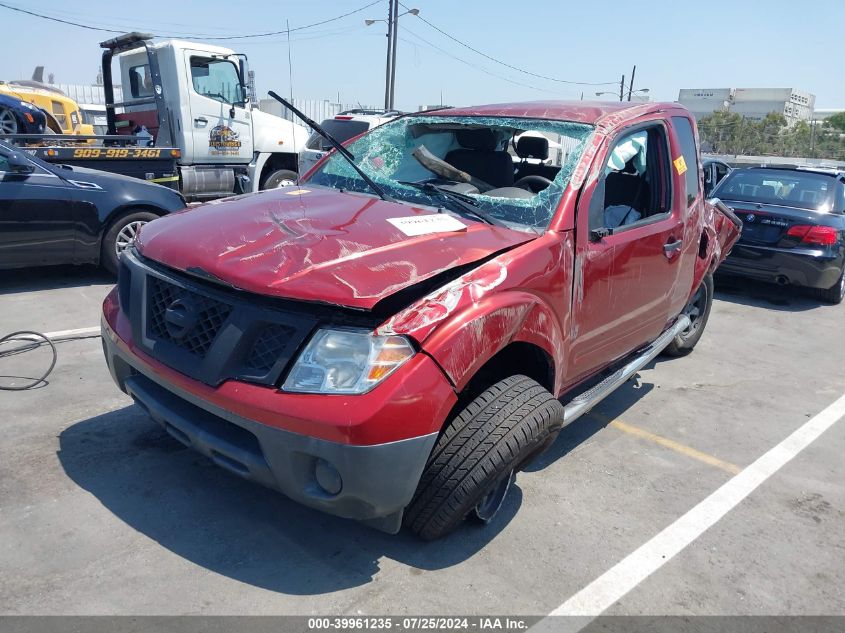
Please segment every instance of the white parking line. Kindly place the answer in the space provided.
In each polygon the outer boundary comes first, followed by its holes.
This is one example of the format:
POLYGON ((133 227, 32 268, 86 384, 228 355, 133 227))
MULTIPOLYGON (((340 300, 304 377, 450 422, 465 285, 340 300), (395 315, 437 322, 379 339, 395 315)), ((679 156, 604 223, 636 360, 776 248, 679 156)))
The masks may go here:
MULTIPOLYGON (((57 340, 66 338, 81 337, 97 335, 100 333, 100 326, 94 327, 82 328, 43 333, 43 335, 48 338, 53 340, 57 340)), ((37 337, 24 335, 19 339, 38 340, 37 337)))
POLYGON ((559 606, 550 615, 587 616, 587 621, 578 624, 579 629, 588 624, 590 620, 605 611, 690 544, 828 429, 845 416, 845 394, 832 404, 808 421, 777 445, 771 449, 662 531, 559 606))

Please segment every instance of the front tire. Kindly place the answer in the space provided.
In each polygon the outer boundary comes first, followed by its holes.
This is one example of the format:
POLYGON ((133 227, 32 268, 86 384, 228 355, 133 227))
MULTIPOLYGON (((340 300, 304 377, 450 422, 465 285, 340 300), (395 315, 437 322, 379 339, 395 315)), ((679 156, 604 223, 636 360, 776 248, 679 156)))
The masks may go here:
POLYGON ((830 289, 820 289, 816 290, 817 296, 823 301, 830 304, 837 305, 841 303, 845 297, 845 269, 844 267, 842 273, 836 284, 834 284, 830 289))
POLYGON ((0 135, 13 134, 17 134, 19 130, 19 126, 17 118, 15 114, 11 109, 0 107, 0 135))
POLYGON ((424 540, 435 540, 456 529, 471 511, 485 523, 491 520, 501 506, 516 472, 548 445, 561 428, 563 417, 563 408, 559 401, 540 384, 526 376, 516 375, 497 382, 475 398, 449 423, 438 440, 405 515, 405 525, 424 540))
POLYGON ((690 318, 691 324, 688 328, 676 336, 663 352, 666 356, 677 357, 689 354, 693 349, 702 336, 709 317, 713 301, 714 291, 714 283, 712 275, 706 275, 698 289, 682 312, 690 318))
POLYGON ((296 184, 298 178, 298 174, 295 171, 282 169, 272 172, 265 180, 261 187, 261 190, 266 190, 278 188, 294 184, 296 184))
POLYGON ((100 262, 103 267, 111 273, 116 274, 118 269, 119 253, 133 244, 138 232, 143 225, 160 217, 152 212, 142 211, 136 211, 128 213, 117 218, 106 232, 102 240, 100 262))

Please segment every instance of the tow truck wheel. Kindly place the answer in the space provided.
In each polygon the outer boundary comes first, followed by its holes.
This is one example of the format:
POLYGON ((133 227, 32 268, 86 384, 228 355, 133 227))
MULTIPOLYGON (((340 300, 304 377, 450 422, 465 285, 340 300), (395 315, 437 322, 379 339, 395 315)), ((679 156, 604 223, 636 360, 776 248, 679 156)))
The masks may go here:
POLYGON ((119 256, 120 252, 133 244, 138 232, 143 225, 159 217, 155 213, 144 211, 135 211, 123 215, 116 219, 106 232, 101 245, 101 253, 100 262, 103 267, 113 274, 117 274, 119 256))
POLYGON ((13 111, 7 108, 0 108, 0 135, 5 134, 16 134, 18 131, 18 121, 13 111))
POLYGON ((712 275, 707 274, 698 289, 682 312, 690 318, 691 323, 689 327, 678 335, 663 351, 666 356, 679 357, 689 354, 700 339, 705 328, 713 302, 714 284, 712 275))
POLYGON ((456 529, 470 512, 484 523, 491 521, 503 505, 517 471, 549 445, 561 427, 563 419, 563 407, 548 390, 532 379, 522 375, 515 375, 495 383, 467 404, 445 428, 433 450, 413 498, 406 511, 404 524, 424 540, 437 539, 456 529))
POLYGON ((266 190, 278 188, 290 185, 296 184, 299 175, 295 171, 281 169, 271 173, 265 180, 261 188, 262 190, 266 190))

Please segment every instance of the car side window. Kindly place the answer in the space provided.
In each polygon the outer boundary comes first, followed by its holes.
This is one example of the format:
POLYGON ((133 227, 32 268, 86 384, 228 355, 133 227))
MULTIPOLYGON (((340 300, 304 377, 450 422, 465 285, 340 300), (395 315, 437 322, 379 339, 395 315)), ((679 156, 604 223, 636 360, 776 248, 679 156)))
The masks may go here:
POLYGON ((672 158, 677 173, 685 176, 687 206, 691 205, 699 192, 699 171, 698 156, 692 124, 688 118, 680 116, 672 117, 672 122, 681 147, 681 157, 672 158))
POLYGON ((601 181, 594 196, 600 198, 601 204, 590 204, 590 230, 602 228, 617 232, 631 226, 650 221, 671 211, 671 201, 668 146, 666 132, 661 124, 641 128, 627 133, 615 140, 606 162, 601 181))
POLYGON ((9 170, 9 165, 8 161, 4 156, 0 155, 0 172, 8 172, 9 170))

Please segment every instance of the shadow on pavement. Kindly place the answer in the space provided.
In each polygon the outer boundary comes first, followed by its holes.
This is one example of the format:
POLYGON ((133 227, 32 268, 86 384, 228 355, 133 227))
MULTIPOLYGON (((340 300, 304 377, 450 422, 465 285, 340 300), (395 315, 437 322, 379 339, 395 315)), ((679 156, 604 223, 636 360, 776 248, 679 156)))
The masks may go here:
POLYGON ((384 557, 407 565, 412 576, 452 566, 470 558, 489 543, 509 523, 521 505, 522 491, 515 484, 496 518, 486 528, 468 523, 455 533, 434 543, 425 543, 405 531, 390 535, 298 505, 279 493, 242 480, 214 465, 210 460, 182 446, 134 405, 75 423, 60 434, 59 460, 69 477, 124 522, 184 559, 217 573, 262 588, 294 595, 322 594, 371 583, 384 557))
MULTIPOLYGON (((554 444, 526 468, 526 472, 534 472, 542 470, 554 462, 560 459, 580 445, 586 442, 594 435, 606 427, 613 420, 619 417, 637 401, 648 394, 655 386, 651 383, 642 383, 638 373, 635 378, 627 381, 592 410, 562 429, 554 444)), ((655 362, 675 359, 663 359, 659 358, 650 362, 645 368, 652 368, 655 362)))
POLYGON ((715 299, 753 307, 790 312, 798 312, 811 310, 827 306, 808 294, 807 290, 796 286, 780 286, 737 277, 722 275, 717 275, 715 279, 715 299))
POLYGON ((0 295, 19 292, 27 292, 59 288, 68 288, 108 284, 115 284, 116 278, 101 268, 89 265, 82 266, 66 265, 22 269, 6 270, 0 278, 0 295))

